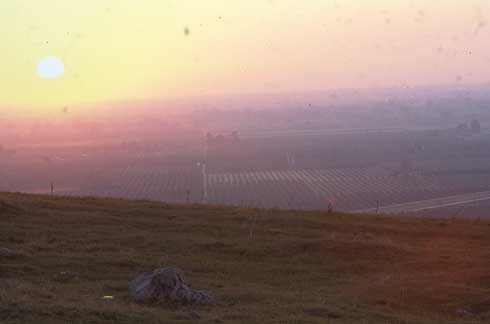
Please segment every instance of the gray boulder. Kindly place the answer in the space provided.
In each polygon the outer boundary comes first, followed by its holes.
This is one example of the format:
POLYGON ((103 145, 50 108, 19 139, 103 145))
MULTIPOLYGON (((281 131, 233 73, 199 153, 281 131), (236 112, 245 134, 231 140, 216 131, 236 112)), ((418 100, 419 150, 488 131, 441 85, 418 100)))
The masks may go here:
POLYGON ((130 284, 129 293, 130 298, 136 302, 145 304, 160 303, 187 305, 197 305, 212 304, 214 301, 212 297, 207 291, 195 290, 189 287, 186 283, 182 272, 180 269, 172 267, 164 267, 151 272, 140 273, 130 284))

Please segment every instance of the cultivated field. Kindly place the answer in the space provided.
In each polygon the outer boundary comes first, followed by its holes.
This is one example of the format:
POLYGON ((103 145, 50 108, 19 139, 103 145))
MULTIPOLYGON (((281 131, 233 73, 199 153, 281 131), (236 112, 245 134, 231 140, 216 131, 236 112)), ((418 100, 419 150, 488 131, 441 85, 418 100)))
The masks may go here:
POLYGON ((70 196, 86 196, 115 197, 135 199, 144 199, 169 202, 201 202, 203 198, 202 187, 202 168, 196 164, 200 157, 199 152, 190 155, 186 153, 173 156, 160 152, 151 151, 143 152, 121 152, 115 151, 84 153, 81 149, 69 154, 48 154, 53 158, 47 159, 42 154, 21 156, 14 159, 0 161, 0 191, 15 191, 35 193, 50 193, 52 183, 56 194, 70 196))
MULTIPOLYGON (((335 210, 354 211, 459 195, 471 194, 490 190, 490 155, 487 149, 490 141, 485 135, 472 139, 465 139, 449 134, 439 135, 428 132, 396 132, 391 133, 337 134, 326 136, 298 133, 269 137, 245 138, 238 144, 211 147, 207 158, 207 191, 208 201, 213 203, 255 207, 269 207, 308 209, 326 209, 330 204, 335 210)), ((405 211, 398 208, 397 212, 405 211)))
MULTIPOLYGON (((468 139, 449 134, 438 135, 429 132, 394 130, 391 132, 340 133, 332 132, 276 132, 243 137, 239 142, 225 142, 205 147, 198 139, 193 144, 166 146, 155 144, 136 143, 95 148, 86 146, 63 149, 40 149, 34 153, 21 153, 10 159, 0 159, 0 190, 36 193, 51 193, 51 183, 55 193, 60 195, 114 197, 172 202, 198 202, 249 207, 306 209, 305 210, 334 208, 341 211, 378 210, 382 212, 389 211, 389 206, 397 206, 396 213, 410 213, 437 214, 436 205, 423 205, 430 208, 407 208, 416 202, 490 191, 490 138, 484 135, 468 139)), ((458 203, 443 207, 451 214, 457 213, 467 200, 463 199, 458 203)), ((475 216, 469 212, 474 209, 467 209, 465 216, 475 216)))
POLYGON ((428 196, 437 192, 437 180, 432 177, 414 176, 393 176, 389 168, 376 167, 374 168, 363 168, 310 170, 258 171, 226 174, 211 174, 207 176, 209 201, 218 204, 228 204, 243 205, 251 207, 313 209, 326 209, 329 203, 338 210, 351 210, 376 205, 377 201, 382 199, 383 203, 393 203, 399 201, 419 199, 428 196))

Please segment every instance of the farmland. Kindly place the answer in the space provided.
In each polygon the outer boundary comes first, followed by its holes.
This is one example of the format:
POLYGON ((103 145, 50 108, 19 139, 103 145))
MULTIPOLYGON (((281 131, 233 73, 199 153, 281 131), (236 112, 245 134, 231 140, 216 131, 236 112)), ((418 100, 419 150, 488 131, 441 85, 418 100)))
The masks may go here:
MULTIPOLYGON (((94 196, 152 200, 167 202, 198 202, 259 208, 325 209, 330 208, 343 211, 360 211, 364 210, 390 212, 389 206, 398 206, 395 213, 412 212, 432 215, 438 213, 434 205, 422 205, 430 208, 408 208, 415 202, 490 191, 490 139, 484 134, 469 138, 452 134, 441 134, 419 130, 390 129, 381 131, 325 132, 265 132, 245 134, 240 140, 205 146, 201 137, 183 145, 162 145, 157 142, 107 145, 103 147, 82 146, 65 148, 38 148, 36 152, 19 150, 15 157, 0 159, 0 191, 15 191, 35 193, 51 193, 69 196, 94 196)), ((467 201, 463 199, 444 207, 450 215, 458 211, 467 201)), ((465 215, 476 209, 479 201, 469 200, 473 207, 466 210, 465 215)))
POLYGON ((154 200, 172 202, 200 202, 202 198, 202 169, 196 165, 196 157, 192 155, 188 156, 186 152, 177 152, 177 156, 172 156, 154 149, 137 152, 131 152, 110 147, 106 150, 97 150, 84 147, 71 150, 69 154, 57 154, 48 149, 43 149, 44 156, 40 153, 21 156, 15 159, 5 160, 1 162, 0 180, 1 178, 0 190, 39 193, 50 193, 52 183, 55 194, 70 196, 96 196, 154 200), (42 158, 49 152, 50 159, 42 158))
POLYGON ((271 207, 305 209, 326 209, 329 205, 339 210, 352 211, 485 191, 490 188, 490 155, 486 149, 490 142, 485 135, 468 139, 452 134, 441 135, 422 131, 402 131, 394 132, 336 134, 328 136, 314 136, 309 135, 259 137, 251 136, 232 146, 211 148, 208 161, 207 187, 209 201, 218 204, 231 204, 253 207, 271 207))

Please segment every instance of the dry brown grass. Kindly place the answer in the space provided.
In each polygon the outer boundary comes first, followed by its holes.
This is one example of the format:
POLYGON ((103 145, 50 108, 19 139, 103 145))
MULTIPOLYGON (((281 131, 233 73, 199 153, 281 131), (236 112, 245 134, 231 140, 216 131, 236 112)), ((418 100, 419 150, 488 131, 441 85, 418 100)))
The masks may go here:
POLYGON ((127 300, 128 283, 137 273, 168 265, 182 267, 193 287, 211 290, 220 300, 219 305, 195 309, 202 316, 201 323, 484 323, 490 322, 490 223, 479 221, 370 217, 313 212, 258 210, 191 205, 179 206, 150 202, 84 198, 76 199, 0 193, 0 246, 15 249, 20 254, 13 257, 0 257, 0 323, 182 323, 191 321, 177 318, 178 309, 135 305, 127 300), (60 275, 65 271, 77 273, 74 277, 60 275), (103 295, 114 295, 114 300, 101 300, 103 295))

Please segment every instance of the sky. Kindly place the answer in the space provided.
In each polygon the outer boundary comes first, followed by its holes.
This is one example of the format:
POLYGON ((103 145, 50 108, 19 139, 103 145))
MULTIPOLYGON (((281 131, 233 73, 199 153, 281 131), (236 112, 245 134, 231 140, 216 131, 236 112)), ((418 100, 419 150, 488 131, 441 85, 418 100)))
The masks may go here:
POLYGON ((13 107, 19 111, 48 112, 79 105, 145 99, 264 93, 278 93, 345 88, 357 88, 454 84, 477 84, 490 82, 490 53, 489 30, 490 4, 488 0, 273 0, 48 0, 1 0, 0 5, 0 39, 2 43, 0 54, 0 107, 13 107), (39 74, 39 64, 46 66, 45 57, 59 59, 58 63, 50 61, 58 70, 39 74))

